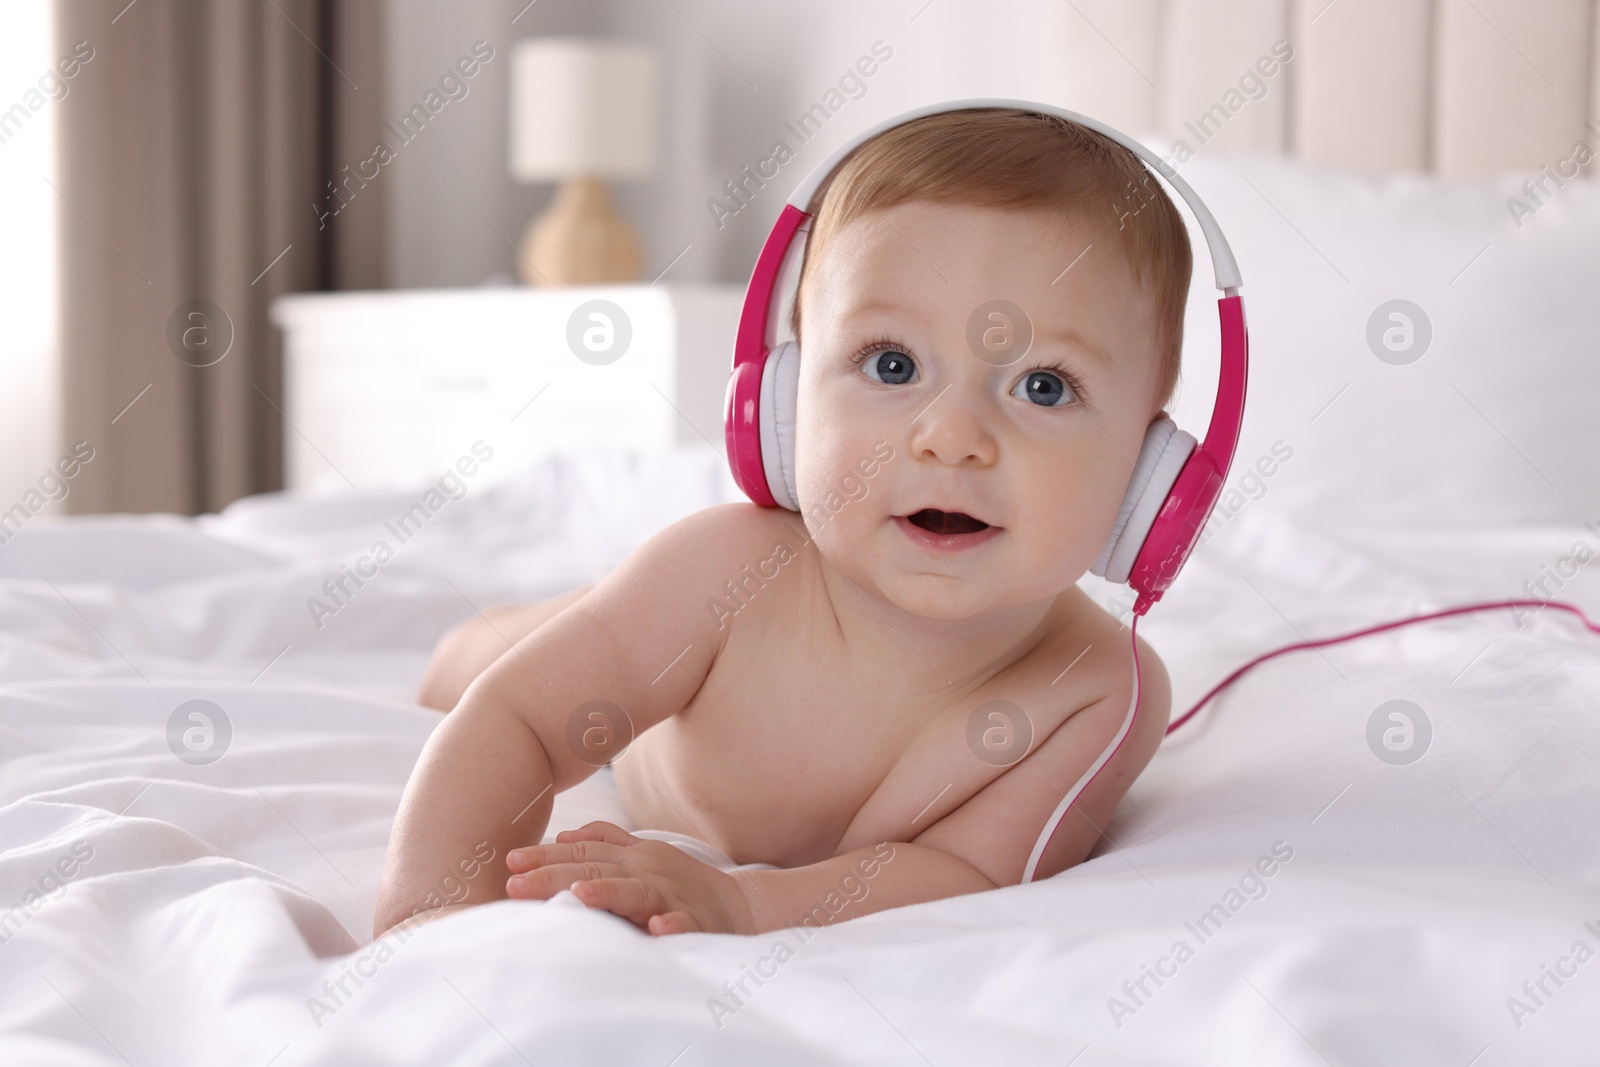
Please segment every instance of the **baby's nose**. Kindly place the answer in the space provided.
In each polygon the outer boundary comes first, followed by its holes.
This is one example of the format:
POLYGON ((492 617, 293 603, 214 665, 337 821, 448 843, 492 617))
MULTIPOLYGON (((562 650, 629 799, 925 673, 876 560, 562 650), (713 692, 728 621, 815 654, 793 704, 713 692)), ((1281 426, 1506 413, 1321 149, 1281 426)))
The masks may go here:
POLYGON ((992 463, 997 455, 997 441, 982 412, 974 409, 982 406, 980 402, 965 401, 958 386, 952 383, 913 419, 911 446, 913 454, 950 465, 973 463, 984 465, 992 463))

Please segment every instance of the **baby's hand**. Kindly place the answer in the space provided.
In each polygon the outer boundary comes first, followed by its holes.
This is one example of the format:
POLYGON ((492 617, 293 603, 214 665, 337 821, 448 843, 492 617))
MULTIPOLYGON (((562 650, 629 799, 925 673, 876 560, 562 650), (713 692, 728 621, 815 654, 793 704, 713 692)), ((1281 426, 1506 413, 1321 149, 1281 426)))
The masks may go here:
POLYGON ((750 901, 740 879, 713 868, 665 842, 639 839, 611 822, 596 821, 576 830, 561 831, 553 844, 522 847, 507 854, 507 866, 513 873, 507 883, 507 894, 514 899, 547 899, 568 888, 584 905, 612 912, 654 935, 689 932, 756 934, 750 901))

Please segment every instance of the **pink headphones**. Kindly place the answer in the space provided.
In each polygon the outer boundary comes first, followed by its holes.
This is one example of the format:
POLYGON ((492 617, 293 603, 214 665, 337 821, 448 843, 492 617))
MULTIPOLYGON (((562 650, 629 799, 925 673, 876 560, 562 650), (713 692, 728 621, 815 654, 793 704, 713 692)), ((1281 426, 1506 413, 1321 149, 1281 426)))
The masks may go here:
POLYGON ((1141 616, 1170 586, 1192 549, 1219 495, 1236 449, 1247 391, 1248 338, 1239 288, 1242 283, 1230 247, 1204 203, 1170 165, 1132 138, 1091 118, 1045 104, 1011 99, 970 99, 925 106, 880 123, 848 141, 809 173, 787 202, 764 245, 749 282, 736 339, 732 372, 726 394, 725 431, 729 463, 738 486, 757 504, 798 510, 794 476, 794 436, 800 350, 793 340, 774 347, 782 299, 798 280, 805 242, 795 237, 808 232, 813 218, 807 211, 816 193, 838 164, 857 147, 886 130, 918 118, 948 111, 983 108, 1015 108, 1060 117, 1101 133, 1129 149, 1170 184, 1192 209, 1209 246, 1220 300, 1221 366, 1216 402, 1203 443, 1162 414, 1148 429, 1109 539, 1090 570, 1112 582, 1127 583, 1137 594, 1134 613, 1141 616))

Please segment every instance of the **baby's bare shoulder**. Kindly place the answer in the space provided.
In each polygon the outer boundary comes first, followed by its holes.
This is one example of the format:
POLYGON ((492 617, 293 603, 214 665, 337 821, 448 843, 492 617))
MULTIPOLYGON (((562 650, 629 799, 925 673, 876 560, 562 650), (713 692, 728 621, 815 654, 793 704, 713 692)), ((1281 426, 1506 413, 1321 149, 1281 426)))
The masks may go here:
POLYGON ((482 700, 520 714, 539 738, 555 767, 558 788, 565 789, 597 766, 571 745, 569 731, 574 715, 598 699, 621 711, 636 735, 679 713, 697 693, 723 649, 729 630, 705 606, 708 596, 746 560, 759 559, 772 548, 776 519, 753 504, 726 504, 692 513, 656 532, 571 605, 517 643, 517 656, 502 655, 473 685, 482 700))
POLYGON ((735 502, 707 508, 681 521, 696 523, 698 532, 712 539, 722 548, 750 548, 769 550, 775 537, 792 542, 809 538, 799 516, 784 508, 759 506, 749 502, 735 502))
POLYGON ((657 571, 661 580, 715 586, 724 580, 734 578, 747 565, 753 566, 777 553, 798 555, 810 539, 798 515, 781 508, 768 508, 745 502, 716 505, 690 515, 669 526, 644 546, 660 563, 669 565, 657 571))
POLYGON ((793 514, 782 509, 765 508, 745 501, 712 506, 687 515, 663 528, 646 540, 630 558, 646 556, 652 565, 647 572, 665 581, 701 583, 709 576, 723 572, 732 561, 744 559, 757 551, 770 551, 773 537, 786 531, 779 516, 786 516, 798 522, 793 514))
MULTIPOLYGON (((1103 701, 1125 705, 1131 699, 1134 682, 1129 628, 1075 585, 1058 597, 1055 609, 1056 625, 1049 639, 1031 657, 1039 660, 1029 671, 1058 671, 1047 680, 1057 691, 1071 682, 1070 690, 1079 696, 1074 702, 1080 707, 1103 701)), ((1141 636, 1137 641, 1139 670, 1143 683, 1140 710, 1158 711, 1163 701, 1150 698, 1169 692, 1167 671, 1156 651, 1141 636)))
POLYGON ((714 637, 719 649, 729 630, 714 606, 729 599, 737 607, 741 590, 762 586, 793 560, 810 553, 808 533, 797 515, 786 510, 741 502, 718 505, 688 515, 658 532, 638 548, 597 591, 585 598, 585 605, 598 612, 607 607, 612 618, 633 618, 640 609, 692 608, 696 631, 708 625, 708 632, 688 635, 689 640, 714 637))

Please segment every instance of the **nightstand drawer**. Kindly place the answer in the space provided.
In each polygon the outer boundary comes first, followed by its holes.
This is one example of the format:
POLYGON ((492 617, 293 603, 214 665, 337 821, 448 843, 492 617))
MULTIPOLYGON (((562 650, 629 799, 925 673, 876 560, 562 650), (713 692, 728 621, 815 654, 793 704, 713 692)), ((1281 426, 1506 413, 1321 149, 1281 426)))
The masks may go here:
POLYGON ((291 490, 345 477, 359 486, 437 475, 479 439, 493 447, 496 455, 485 476, 495 480, 556 449, 588 443, 655 449, 707 438, 722 448, 722 403, 743 291, 733 286, 608 286, 543 290, 512 288, 292 295, 274 303, 273 319, 285 332, 286 388, 286 483, 291 490))

